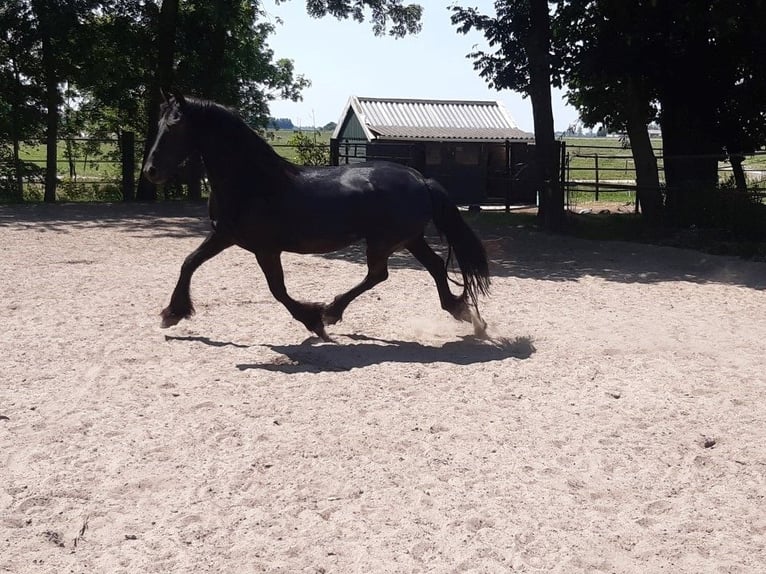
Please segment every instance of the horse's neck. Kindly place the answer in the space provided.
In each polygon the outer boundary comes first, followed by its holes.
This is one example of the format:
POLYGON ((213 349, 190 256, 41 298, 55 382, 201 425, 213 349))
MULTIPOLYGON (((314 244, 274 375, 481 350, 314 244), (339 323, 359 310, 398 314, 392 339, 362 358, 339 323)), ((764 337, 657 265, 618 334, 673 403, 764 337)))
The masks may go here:
POLYGON ((234 122, 227 130, 213 124, 216 118, 206 118, 198 138, 200 150, 214 193, 221 195, 241 194, 245 193, 255 195, 270 195, 282 188, 289 177, 284 170, 283 162, 257 134, 243 122, 234 122))
POLYGON ((227 179, 227 174, 232 175, 242 170, 247 161, 245 150, 248 146, 246 144, 249 135, 247 125, 236 125, 233 129, 223 130, 214 125, 215 118, 202 118, 201 125, 197 138, 200 151, 210 177, 217 179, 227 179))

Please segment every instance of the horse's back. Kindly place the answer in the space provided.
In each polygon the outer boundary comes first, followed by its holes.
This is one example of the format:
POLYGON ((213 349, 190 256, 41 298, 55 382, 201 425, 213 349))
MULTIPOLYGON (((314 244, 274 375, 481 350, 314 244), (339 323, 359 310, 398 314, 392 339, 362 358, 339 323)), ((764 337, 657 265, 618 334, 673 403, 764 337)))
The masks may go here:
MULTIPOLYGON (((431 218, 432 209, 428 188, 422 175, 409 167, 387 162, 368 162, 344 166, 304 169, 291 188, 281 198, 282 211, 292 223, 289 235, 293 238, 300 236, 320 239, 327 246, 324 250, 330 250, 341 244, 346 244, 362 239, 372 242, 396 242, 408 240, 420 233, 431 218)), ((297 246, 288 250, 304 250, 304 247, 297 246)))
POLYGON ((298 179, 292 193, 299 202, 325 210, 330 209, 350 210, 375 213, 387 213, 393 210, 404 210, 422 215, 431 210, 428 189, 423 176, 413 169, 398 164, 385 162, 370 162, 345 166, 318 168, 304 171, 298 179))

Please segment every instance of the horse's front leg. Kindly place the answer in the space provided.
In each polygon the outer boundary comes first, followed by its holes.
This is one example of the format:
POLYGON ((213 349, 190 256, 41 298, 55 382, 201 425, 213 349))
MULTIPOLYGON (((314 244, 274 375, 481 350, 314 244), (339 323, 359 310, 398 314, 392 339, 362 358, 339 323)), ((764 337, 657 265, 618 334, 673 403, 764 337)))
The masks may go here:
POLYGON ((270 291, 277 300, 284 305, 294 318, 302 323, 308 330, 313 332, 325 341, 331 341, 325 330, 322 318, 325 306, 323 304, 302 302, 292 299, 287 292, 284 281, 284 275, 281 260, 281 255, 280 251, 270 252, 261 252, 256 253, 257 260, 266 278, 270 291))
POLYGON ((216 231, 212 231, 198 248, 185 259, 182 265, 180 275, 171 297, 170 303, 161 313, 163 329, 177 324, 181 319, 188 318, 195 313, 191 299, 190 290, 191 277, 198 267, 227 248, 233 245, 233 241, 228 237, 216 231))

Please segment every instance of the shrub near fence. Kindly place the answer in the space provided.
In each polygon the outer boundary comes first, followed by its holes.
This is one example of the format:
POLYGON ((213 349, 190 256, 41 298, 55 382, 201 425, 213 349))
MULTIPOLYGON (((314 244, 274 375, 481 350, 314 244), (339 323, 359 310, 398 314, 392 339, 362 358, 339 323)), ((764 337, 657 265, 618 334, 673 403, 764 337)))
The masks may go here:
MULTIPOLYGON (((141 157, 143 142, 132 141, 132 150, 126 150, 119 139, 74 138, 59 141, 57 148, 57 181, 56 198, 60 201, 117 201, 123 199, 123 186, 125 179, 122 167, 129 158, 141 157)), ((11 174, 11 185, 6 178, 1 199, 7 200, 42 201, 44 195, 45 181, 46 151, 44 143, 28 143, 21 147, 20 159, 23 163, 22 189, 19 193, 12 159, 8 156, 0 157, 0 174, 11 174)), ((133 182, 138 176, 139 167, 133 166, 133 182)))

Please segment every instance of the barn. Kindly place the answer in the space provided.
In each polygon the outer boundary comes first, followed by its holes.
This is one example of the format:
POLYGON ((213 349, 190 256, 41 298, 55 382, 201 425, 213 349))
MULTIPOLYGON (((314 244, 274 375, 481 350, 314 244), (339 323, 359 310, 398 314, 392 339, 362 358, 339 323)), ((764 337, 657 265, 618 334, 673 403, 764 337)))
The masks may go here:
POLYGON ((527 169, 533 153, 533 134, 522 131, 502 104, 496 101, 467 101, 379 98, 351 96, 346 105, 331 139, 331 161, 334 165, 382 159, 404 163, 441 182, 455 201, 460 204, 526 204, 535 202, 535 187, 529 178, 534 170, 527 169))

